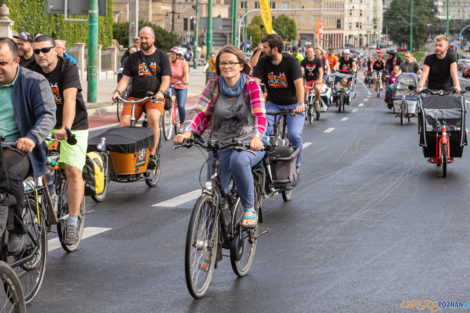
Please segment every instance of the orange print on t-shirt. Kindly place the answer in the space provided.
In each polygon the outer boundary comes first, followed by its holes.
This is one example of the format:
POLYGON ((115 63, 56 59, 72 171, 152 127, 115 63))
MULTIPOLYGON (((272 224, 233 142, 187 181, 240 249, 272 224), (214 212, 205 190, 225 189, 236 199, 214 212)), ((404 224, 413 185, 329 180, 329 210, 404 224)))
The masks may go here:
POLYGON ((138 65, 138 75, 141 76, 150 76, 151 74, 148 69, 145 63, 143 63, 138 65))
POLYGON ((280 73, 279 75, 275 75, 275 74, 271 72, 272 73, 268 73, 267 78, 268 76, 268 85, 272 88, 286 88, 288 87, 287 78, 285 74, 286 73, 280 73))

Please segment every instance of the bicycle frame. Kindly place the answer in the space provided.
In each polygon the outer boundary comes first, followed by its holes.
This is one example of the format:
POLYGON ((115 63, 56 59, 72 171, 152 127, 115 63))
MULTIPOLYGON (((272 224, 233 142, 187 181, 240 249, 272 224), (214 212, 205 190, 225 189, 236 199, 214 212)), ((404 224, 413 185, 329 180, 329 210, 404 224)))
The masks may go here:
POLYGON ((436 155, 428 160, 430 163, 439 165, 443 164, 443 160, 441 156, 442 154, 442 148, 443 144, 447 144, 447 163, 453 163, 454 159, 454 158, 450 156, 450 148, 449 139, 446 128, 447 127, 443 126, 440 135, 439 132, 436 136, 436 155))

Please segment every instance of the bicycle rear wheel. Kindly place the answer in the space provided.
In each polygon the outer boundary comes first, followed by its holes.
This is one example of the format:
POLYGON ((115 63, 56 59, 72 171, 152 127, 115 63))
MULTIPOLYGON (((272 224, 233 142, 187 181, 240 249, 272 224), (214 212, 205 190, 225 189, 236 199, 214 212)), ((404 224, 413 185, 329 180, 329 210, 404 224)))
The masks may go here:
POLYGON ((38 292, 44 279, 46 261, 47 257, 47 236, 44 210, 37 207, 35 198, 27 198, 23 211, 23 222, 27 232, 25 236, 25 242, 23 251, 19 254, 8 258, 8 262, 14 269, 20 280, 24 295, 24 299, 26 303, 31 302, 38 292))
POLYGON ((157 185, 160 177, 161 176, 162 160, 162 154, 161 150, 162 150, 161 138, 160 138, 156 151, 156 164, 155 168, 150 170, 148 168, 146 173, 147 177, 145 180, 146 184, 150 187, 153 187, 157 185))
MULTIPOLYGON (((242 277, 247 275, 252 265, 257 246, 258 226, 254 229, 245 229, 240 226, 244 212, 243 206, 241 205, 240 198, 238 198, 235 204, 233 223, 234 227, 234 237, 231 244, 230 253, 230 258, 233 271, 237 276, 242 277)), ((255 209, 259 217, 259 212, 258 208, 255 209)))
POLYGON ((3 290, 0 294, 0 313, 14 312, 15 313, 26 313, 25 301, 23 291, 18 277, 16 273, 6 262, 0 261, 0 278, 3 285, 3 290))
POLYGON ((442 144, 442 173, 444 178, 446 177, 447 173, 447 169, 448 153, 448 149, 447 144, 442 144))
POLYGON ((194 206, 188 227, 185 249, 185 274, 187 289, 194 298, 202 298, 205 294, 209 286, 215 266, 218 246, 218 216, 217 211, 211 196, 203 194, 198 200, 194 206), (202 260, 206 255, 209 249, 211 249, 211 254, 210 263, 206 272, 201 268, 202 260))
POLYGON ((167 141, 171 139, 173 131, 172 123, 171 118, 171 114, 170 110, 164 110, 162 120, 162 125, 163 135, 165 139, 167 141))

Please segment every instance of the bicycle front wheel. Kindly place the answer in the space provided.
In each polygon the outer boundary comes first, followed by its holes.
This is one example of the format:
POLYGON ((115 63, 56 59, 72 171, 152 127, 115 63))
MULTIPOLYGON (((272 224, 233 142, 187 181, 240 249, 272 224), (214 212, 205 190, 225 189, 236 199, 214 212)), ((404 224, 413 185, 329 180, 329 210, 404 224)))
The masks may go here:
MULTIPOLYGON (((245 229, 240 226, 244 213, 244 209, 240 202, 240 198, 238 198, 235 205, 234 214, 234 225, 236 225, 234 231, 234 237, 231 244, 230 253, 230 257, 232 268, 235 274, 242 277, 247 275, 252 265, 257 246, 258 226, 254 229, 245 229)), ((258 216, 259 216, 259 212, 258 208, 255 208, 258 216)))
POLYGON ((117 119, 120 123, 120 120, 123 108, 124 105, 122 101, 118 100, 116 103, 116 109, 117 119))
POLYGON ((448 153, 448 149, 447 144, 442 144, 442 173, 444 178, 446 177, 447 173, 447 169, 448 153))
POLYGON ((59 240, 63 249, 68 252, 72 252, 76 250, 80 243, 83 234, 85 222, 86 207, 85 203, 85 199, 83 199, 80 209, 78 217, 78 233, 79 239, 77 243, 73 245, 65 244, 65 231, 67 223, 68 211, 68 202, 59 209, 59 217, 60 221, 57 225, 57 229, 59 240))
POLYGON ((185 250, 185 270, 186 284, 189 292, 195 298, 202 298, 205 294, 209 286, 215 266, 218 246, 217 244, 218 238, 218 217, 215 205, 211 196, 203 194, 198 200, 194 206, 188 227, 185 250), (207 259, 210 254, 210 262, 208 266, 204 267, 203 259, 207 259))
POLYGON ((6 262, 0 261, 0 278, 3 285, 3 292, 0 292, 0 313, 14 312, 15 313, 26 313, 25 301, 23 291, 18 277, 16 273, 6 262))

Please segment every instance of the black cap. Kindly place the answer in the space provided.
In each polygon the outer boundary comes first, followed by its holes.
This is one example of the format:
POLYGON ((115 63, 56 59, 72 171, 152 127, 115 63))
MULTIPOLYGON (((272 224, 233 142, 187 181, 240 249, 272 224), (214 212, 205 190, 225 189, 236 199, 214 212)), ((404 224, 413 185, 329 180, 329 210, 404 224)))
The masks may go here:
POLYGON ((294 46, 292 49, 292 51, 297 52, 298 52, 298 47, 294 46))
POLYGON ((14 36, 14 38, 18 38, 31 43, 33 42, 33 39, 30 33, 28 32, 21 32, 18 36, 14 36))

